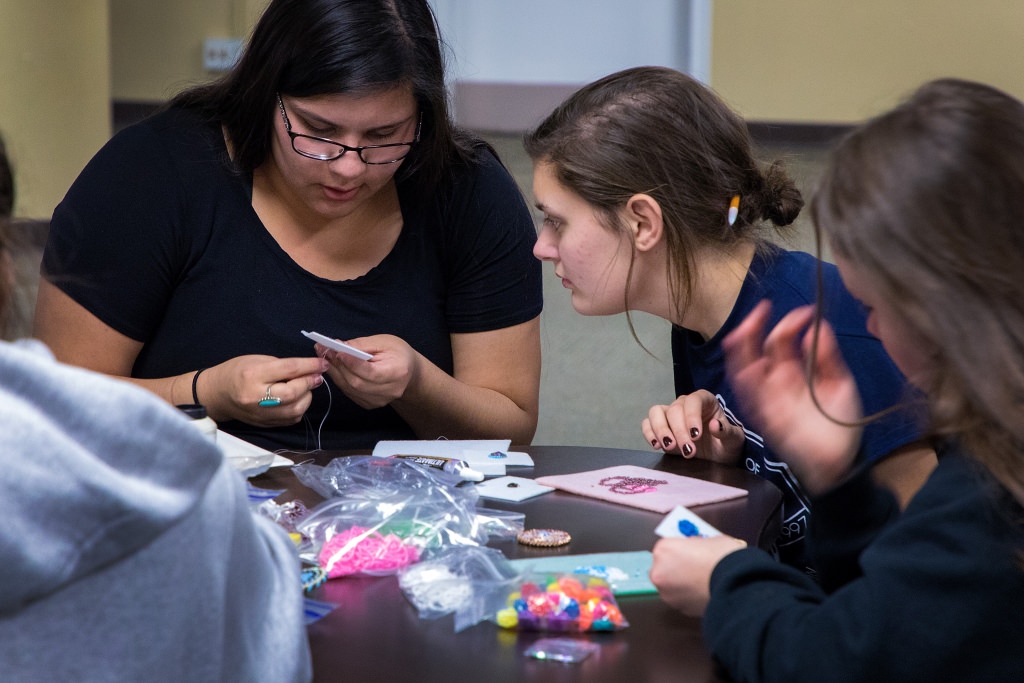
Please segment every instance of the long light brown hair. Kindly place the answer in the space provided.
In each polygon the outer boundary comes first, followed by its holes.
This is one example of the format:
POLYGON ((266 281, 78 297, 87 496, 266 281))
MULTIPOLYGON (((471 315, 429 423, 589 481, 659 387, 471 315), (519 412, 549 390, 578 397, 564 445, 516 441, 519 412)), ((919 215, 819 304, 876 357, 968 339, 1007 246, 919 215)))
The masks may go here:
POLYGON ((927 83, 902 105, 855 130, 838 145, 810 208, 814 222, 827 234, 833 251, 869 274, 881 295, 901 313, 912 332, 922 341, 932 368, 925 385, 933 431, 940 436, 955 438, 1024 504, 1024 206, 1024 104, 995 88, 969 81, 944 79, 927 83))

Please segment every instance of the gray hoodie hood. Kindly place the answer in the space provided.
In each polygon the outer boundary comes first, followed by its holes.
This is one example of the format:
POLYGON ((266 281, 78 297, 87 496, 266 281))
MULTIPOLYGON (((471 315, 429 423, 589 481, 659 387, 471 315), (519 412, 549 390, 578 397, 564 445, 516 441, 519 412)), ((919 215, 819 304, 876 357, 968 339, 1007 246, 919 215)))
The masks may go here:
POLYGON ((194 430, 186 429, 187 418, 152 394, 138 387, 54 362, 42 344, 0 344, 0 483, 6 510, 0 529, 0 614, 7 613, 59 590, 65 585, 138 551, 192 510, 222 461, 219 450, 194 430), (131 425, 117 418, 130 414, 131 425))
POLYGON ((149 392, 132 384, 55 362, 42 345, 0 343, 0 483, 4 504, 0 526, 0 676, 3 680, 176 683, 308 681, 311 677, 310 657, 304 625, 298 557, 288 536, 270 520, 252 515, 243 478, 180 412, 149 392))

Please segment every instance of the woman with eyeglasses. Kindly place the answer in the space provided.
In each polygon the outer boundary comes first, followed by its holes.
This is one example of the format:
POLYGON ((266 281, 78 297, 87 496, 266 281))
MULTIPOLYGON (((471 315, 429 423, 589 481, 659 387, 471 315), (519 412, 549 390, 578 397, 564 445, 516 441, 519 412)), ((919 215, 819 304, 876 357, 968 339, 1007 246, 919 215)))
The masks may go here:
MULTIPOLYGON (((638 67, 606 76, 572 95, 525 138, 526 150, 534 163, 534 194, 545 219, 534 253, 550 263, 571 293, 573 307, 583 315, 608 315, 640 310, 672 322, 672 367, 677 397, 671 403, 652 406, 640 427, 650 447, 686 457, 704 458, 744 468, 776 484, 783 493, 782 523, 773 548, 779 560, 812 573, 816 569, 804 542, 811 516, 808 495, 786 465, 746 422, 725 372, 722 340, 761 299, 770 299, 776 318, 817 298, 819 261, 809 254, 782 249, 764 235, 773 225, 782 235, 803 207, 802 195, 778 162, 766 167, 754 159, 746 123, 709 89, 683 73, 668 68, 638 67)), ((872 411, 900 404, 907 386, 904 378, 866 327, 862 308, 843 287, 834 266, 822 265, 825 314, 837 330, 842 350, 872 411)), ((933 449, 919 442, 920 431, 912 416, 899 411, 868 430, 861 459, 873 463, 876 477, 906 501, 936 464, 933 449)))
POLYGON ((203 403, 221 428, 268 449, 371 448, 379 439, 502 438, 528 444, 536 429, 540 370, 539 315, 542 306, 540 269, 530 254, 536 232, 520 192, 490 148, 452 125, 447 107, 441 41, 427 0, 273 0, 261 16, 236 67, 219 81, 180 93, 164 111, 116 135, 91 161, 54 213, 36 312, 35 333, 61 360, 122 377, 149 388, 172 404, 203 403), (317 331, 373 355, 368 361, 315 345, 300 332, 317 331))

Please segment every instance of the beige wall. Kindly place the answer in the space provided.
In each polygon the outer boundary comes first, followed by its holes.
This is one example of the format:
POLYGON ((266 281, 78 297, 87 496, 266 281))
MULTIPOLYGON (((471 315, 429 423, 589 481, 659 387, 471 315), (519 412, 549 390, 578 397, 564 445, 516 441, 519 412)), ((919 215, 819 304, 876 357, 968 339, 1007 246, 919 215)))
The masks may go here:
POLYGON ((15 172, 17 191, 15 215, 24 218, 47 218, 85 164, 111 135, 111 101, 116 100, 160 102, 182 87, 214 77, 202 67, 202 44, 206 37, 245 37, 268 0, 20 0, 0 0, 0 133, 4 136, 15 172))
POLYGON ((108 0, 0 0, 0 132, 4 136, 15 172, 17 196, 14 215, 27 218, 49 218, 54 208, 80 170, 110 135, 110 89, 108 0))
POLYGON ((204 38, 246 38, 268 0, 109 0, 114 37, 111 47, 112 61, 112 95, 115 100, 150 102, 162 102, 184 87, 208 80, 214 75, 203 68, 202 51, 204 38))
POLYGON ((716 0, 713 5, 711 83, 718 92, 747 117, 753 120, 840 123, 855 122, 889 107, 926 80, 947 75, 981 80, 1024 98, 1024 3, 1019 0, 775 0, 716 0))
MULTIPOLYGON (((711 84, 751 120, 838 123, 855 122, 890 105, 926 79, 952 74, 986 81, 1024 98, 1024 71, 1019 46, 1024 38, 1024 2, 1017 0, 858 0, 851 3, 822 0, 718 0, 713 6, 711 84)), ((160 102, 179 89, 213 76, 202 68, 201 49, 205 37, 245 37, 268 0, 0 0, 0 126, 15 164, 19 192, 16 212, 21 217, 47 218, 81 168, 110 135, 110 100, 160 102)))

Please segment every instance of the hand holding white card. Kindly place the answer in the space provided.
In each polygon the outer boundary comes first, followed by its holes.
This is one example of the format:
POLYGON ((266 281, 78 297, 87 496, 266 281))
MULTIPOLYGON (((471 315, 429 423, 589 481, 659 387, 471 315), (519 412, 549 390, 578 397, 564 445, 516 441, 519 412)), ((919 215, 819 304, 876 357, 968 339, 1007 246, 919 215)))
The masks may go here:
POLYGON ((709 537, 721 535, 721 532, 684 506, 678 506, 669 513, 655 529, 657 535, 663 537, 685 537, 692 536, 709 537))
POLYGON ((303 335, 312 340, 336 351, 350 355, 363 360, 369 360, 373 358, 372 355, 349 345, 316 332, 301 331, 303 335))

